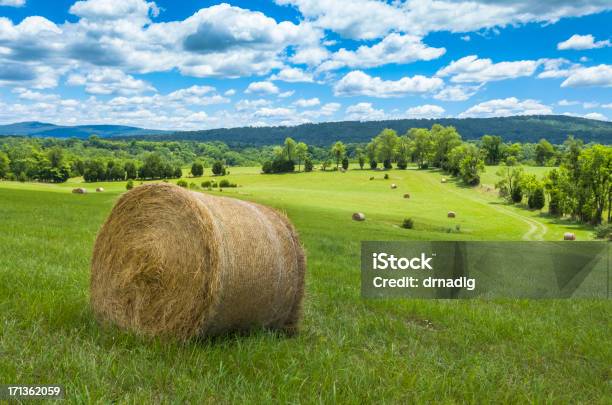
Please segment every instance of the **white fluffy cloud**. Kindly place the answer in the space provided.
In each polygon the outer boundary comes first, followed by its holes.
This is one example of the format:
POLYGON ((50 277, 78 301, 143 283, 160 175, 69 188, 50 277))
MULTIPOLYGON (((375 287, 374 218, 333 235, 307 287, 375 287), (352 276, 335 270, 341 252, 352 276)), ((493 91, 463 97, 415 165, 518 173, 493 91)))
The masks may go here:
POLYGON ((304 99, 300 99, 296 100, 293 104, 299 107, 305 108, 312 107, 316 106, 320 104, 319 98, 314 97, 316 98, 304 99))
POLYGON ((597 120, 604 121, 608 121, 608 117, 603 114, 595 112, 591 112, 593 113, 588 113, 584 115, 584 118, 592 119, 597 120))
POLYGON ((272 75, 268 80, 275 80, 289 82, 314 82, 312 75, 298 68, 292 68, 286 67, 288 68, 284 68, 276 74, 272 75))
POLYGON ((86 92, 90 94, 103 95, 114 94, 127 95, 138 94, 146 92, 155 91, 154 87, 148 83, 142 80, 136 79, 132 76, 126 74, 122 71, 118 69, 106 68, 96 69, 84 75, 80 74, 71 74, 67 80, 67 84, 75 86, 84 86, 86 92))
POLYGON ((423 43, 419 37, 408 35, 403 35, 396 33, 391 33, 381 41, 371 46, 362 45, 354 51, 347 50, 343 48, 331 55, 330 59, 323 63, 318 69, 321 71, 337 69, 347 66, 353 68, 366 68, 384 65, 392 63, 399 64, 404 64, 419 60, 424 60, 426 61, 438 58, 446 52, 445 48, 437 48, 429 47, 423 43))
POLYGON ((464 101, 468 99, 477 93, 481 86, 474 86, 456 85, 454 86, 449 86, 445 87, 433 96, 435 99, 445 101, 464 101))
POLYGON ((442 116, 445 112, 445 109, 436 105, 426 104, 409 108, 406 112, 406 116, 410 118, 434 118, 442 116))
POLYGON ((421 35, 436 31, 467 32, 487 28, 536 22, 557 22, 560 18, 581 16, 612 9, 612 4, 607 0, 553 0, 537 2, 530 0, 517 0, 510 2, 506 0, 410 0, 389 2, 380 0, 354 0, 350 1, 338 0, 275 0, 278 4, 296 6, 306 19, 317 27, 334 31, 345 37, 357 39, 371 39, 380 38, 393 31, 406 32, 421 35))
POLYGON ((398 80, 384 80, 378 77, 373 77, 360 70, 350 72, 337 82, 334 87, 334 94, 338 96, 351 96, 362 95, 381 98, 398 97, 408 94, 418 94, 429 93, 439 89, 443 86, 443 81, 439 78, 433 78, 420 75, 416 75, 411 77, 404 77, 398 80))
POLYGON ((612 65, 601 64, 601 65, 576 69, 570 72, 565 80, 562 82, 561 87, 612 87, 612 65))
POLYGON ((590 34, 584 35, 575 34, 565 41, 561 42, 557 44, 557 50, 585 50, 599 48, 608 47, 612 46, 612 44, 609 40, 595 41, 594 36, 590 34))
POLYGON ((531 76, 542 62, 541 61, 527 60, 493 63, 491 59, 486 58, 482 60, 475 55, 471 55, 452 62, 447 66, 441 69, 437 72, 437 76, 444 77, 450 76, 452 82, 461 83, 482 83, 510 79, 527 76, 531 76))
POLYGON ((26 0, 0 0, 0 6, 23 7, 21 6, 24 6, 26 2, 26 0))
POLYGON ((386 118, 385 110, 379 109, 375 109, 371 103, 362 102, 357 104, 347 107, 345 111, 347 120, 357 120, 361 121, 374 120, 381 120, 386 118))
POLYGON ((511 97, 504 99, 496 99, 487 101, 473 106, 458 116, 462 118, 467 117, 496 117, 516 115, 544 115, 552 113, 552 109, 536 100, 530 99, 520 100, 515 97, 511 97))
POLYGON ((278 94, 280 90, 277 86, 270 82, 266 81, 262 81, 258 82, 251 82, 245 91, 245 93, 250 94, 278 94))

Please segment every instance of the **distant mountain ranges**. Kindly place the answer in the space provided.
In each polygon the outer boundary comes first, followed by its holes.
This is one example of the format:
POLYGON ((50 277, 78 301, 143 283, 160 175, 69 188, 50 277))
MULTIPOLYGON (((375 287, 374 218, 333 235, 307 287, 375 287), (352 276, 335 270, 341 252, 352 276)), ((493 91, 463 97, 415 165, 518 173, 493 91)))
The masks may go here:
POLYGON ((540 115, 538 116, 519 116, 488 118, 473 118, 409 119, 378 121, 349 121, 306 124, 295 126, 226 128, 192 131, 167 131, 146 129, 119 125, 97 125, 61 126, 38 122, 25 122, 6 125, 0 125, 0 135, 11 135, 68 138, 86 138, 92 135, 108 138, 119 137, 129 139, 209 141, 222 141, 231 146, 262 146, 282 143, 287 136, 313 145, 326 146, 338 140, 348 143, 367 142, 384 128, 392 128, 402 135, 411 128, 429 128, 435 123, 454 126, 465 140, 476 139, 486 134, 502 136, 505 141, 520 142, 536 142, 543 137, 555 144, 561 144, 570 134, 587 142, 612 144, 612 122, 558 115, 540 115))

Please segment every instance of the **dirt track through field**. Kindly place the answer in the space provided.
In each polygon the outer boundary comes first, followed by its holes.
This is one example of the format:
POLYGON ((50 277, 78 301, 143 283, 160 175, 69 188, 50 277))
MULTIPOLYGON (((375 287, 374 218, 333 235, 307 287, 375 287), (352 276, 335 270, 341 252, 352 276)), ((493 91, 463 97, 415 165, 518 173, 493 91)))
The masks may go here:
POLYGON ((463 193, 456 189, 454 183, 444 183, 436 182, 434 176, 426 175, 427 181, 445 191, 449 191, 463 198, 467 198, 477 203, 493 209, 502 214, 524 222, 530 228, 521 236, 522 240, 531 241, 539 241, 543 240, 544 236, 548 231, 546 225, 532 218, 522 215, 502 206, 497 205, 490 202, 477 196, 473 193, 463 193))

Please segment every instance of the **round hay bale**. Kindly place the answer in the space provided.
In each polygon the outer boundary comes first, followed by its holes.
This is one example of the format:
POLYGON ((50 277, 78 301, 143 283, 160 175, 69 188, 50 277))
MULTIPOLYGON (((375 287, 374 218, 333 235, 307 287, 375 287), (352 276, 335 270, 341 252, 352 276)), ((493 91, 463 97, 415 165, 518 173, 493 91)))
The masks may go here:
POLYGON ((352 219, 356 221, 364 221, 365 219, 365 215, 362 213, 353 213, 352 215, 352 219))
POLYGON ((405 193, 403 196, 403 198, 408 199, 410 198, 410 194, 409 193, 405 193))
POLYGON ((103 187, 98 187, 97 189, 96 187, 96 192, 103 192, 105 191, 103 187))
POLYGON ((90 293, 92 310, 98 319, 148 336, 172 336, 184 339, 200 336, 209 336, 261 327, 282 330, 289 333, 295 332, 300 319, 306 266, 305 257, 294 228, 285 216, 268 207, 244 201, 193 192, 174 185, 161 183, 144 185, 127 192, 119 199, 98 234, 94 247, 91 268, 90 293))
POLYGON ((397 187, 397 185, 395 184, 391 184, 390 188, 392 189, 396 189, 397 187))
POLYGON ((77 194, 86 194, 87 192, 87 190, 83 188, 74 188, 72 191, 72 193, 77 194))
POLYGON ((340 172, 345 173, 346 171, 347 170, 341 167, 340 170, 340 172))
POLYGON ((447 181, 447 179, 446 178, 442 178, 441 181, 441 183, 446 183, 447 181))
POLYGON ((564 240, 568 240, 572 241, 577 239, 576 238, 575 234, 570 232, 566 232, 565 234, 564 232, 564 240))
POLYGON ((456 213, 454 211, 450 211, 447 213, 447 217, 450 218, 454 218, 456 217, 456 213))

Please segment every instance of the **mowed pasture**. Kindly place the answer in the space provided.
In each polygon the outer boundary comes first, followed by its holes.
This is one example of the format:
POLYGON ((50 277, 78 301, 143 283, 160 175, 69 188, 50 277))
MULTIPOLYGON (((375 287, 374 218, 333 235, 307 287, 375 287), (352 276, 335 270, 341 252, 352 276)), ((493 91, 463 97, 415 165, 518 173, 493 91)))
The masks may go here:
MULTIPOLYGON (((490 301, 364 300, 360 298, 359 249, 360 240, 560 240, 565 231, 575 232, 578 240, 591 239, 591 229, 549 218, 543 214, 504 204, 493 189, 495 168, 487 168, 482 187, 465 188, 451 180, 442 184, 443 174, 434 171, 392 170, 384 181, 384 172, 353 169, 346 172, 320 172, 261 176, 258 168, 231 168, 228 179, 240 186, 210 193, 260 202, 285 211, 299 231, 308 256, 307 293, 302 333, 290 339, 265 331, 186 343, 143 338, 97 325, 88 306, 89 261, 96 233, 118 196, 125 191, 125 182, 84 184, 77 178, 60 185, 0 182, 0 384, 64 384, 69 400, 84 402, 228 402, 235 401, 298 402, 431 401, 454 402, 610 402, 612 351, 610 340, 612 307, 607 300, 494 300, 490 301), (350 220, 353 212, 363 212, 367 218, 363 223, 350 220), (406 217, 414 218, 414 230, 399 227, 406 217), (87 195, 70 194, 72 187, 86 187, 87 195), (447 211, 456 211, 457 218, 447 218, 447 211), (99 186, 106 188, 104 193, 94 193, 99 186)), ((187 180, 199 184, 210 176, 187 180)))

